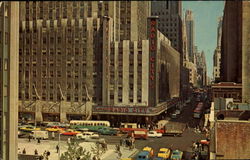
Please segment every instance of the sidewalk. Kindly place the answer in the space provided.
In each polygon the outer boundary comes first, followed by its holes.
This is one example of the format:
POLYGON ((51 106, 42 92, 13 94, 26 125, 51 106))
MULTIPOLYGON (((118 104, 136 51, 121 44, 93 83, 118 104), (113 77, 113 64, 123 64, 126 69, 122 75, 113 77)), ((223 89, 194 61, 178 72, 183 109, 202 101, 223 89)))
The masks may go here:
MULTIPOLYGON (((34 150, 37 149, 38 153, 38 155, 42 155, 43 154, 45 150, 50 152, 49 160, 58 160, 59 158, 58 152, 57 154, 56 151, 56 145, 59 143, 56 141, 44 140, 43 139, 39 145, 36 140, 31 140, 31 142, 28 142, 28 139, 18 139, 18 148, 20 148, 21 149, 17 152, 21 154, 23 149, 25 148, 27 156, 28 155, 34 155, 34 150)), ((117 160, 118 155, 115 151, 115 145, 108 145, 108 150, 101 156, 101 160, 117 160)), ((130 150, 127 148, 121 147, 122 158, 127 158, 131 156, 137 152, 138 150, 136 149, 130 150)), ((88 151, 91 152, 91 148, 95 146, 95 143, 93 142, 83 142, 79 144, 88 151)), ((60 149, 61 154, 67 151, 67 147, 68 147, 67 143, 65 141, 61 141, 60 144, 60 149)))
MULTIPOLYGON (((106 152, 102 157, 102 160, 118 160, 118 153, 116 152, 115 145, 109 145, 108 150, 111 152, 109 153, 106 152)), ((128 148, 122 147, 120 149, 122 154, 121 158, 129 158, 131 156, 135 155, 138 151, 138 149, 129 150, 128 148)))

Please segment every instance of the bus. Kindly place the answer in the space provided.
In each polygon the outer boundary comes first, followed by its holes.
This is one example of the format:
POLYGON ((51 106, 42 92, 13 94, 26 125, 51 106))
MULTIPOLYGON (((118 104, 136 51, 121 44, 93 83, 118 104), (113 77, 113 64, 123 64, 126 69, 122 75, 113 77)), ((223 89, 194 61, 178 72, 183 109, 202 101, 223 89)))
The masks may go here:
POLYGON ((204 106, 202 102, 199 102, 197 105, 197 106, 193 112, 193 117, 196 118, 201 118, 203 114, 204 106))
POLYGON ((71 120, 70 123, 70 128, 73 129, 88 129, 90 131, 98 131, 99 129, 108 128, 110 127, 110 123, 109 121, 105 121, 91 120, 93 121, 85 120, 71 120))

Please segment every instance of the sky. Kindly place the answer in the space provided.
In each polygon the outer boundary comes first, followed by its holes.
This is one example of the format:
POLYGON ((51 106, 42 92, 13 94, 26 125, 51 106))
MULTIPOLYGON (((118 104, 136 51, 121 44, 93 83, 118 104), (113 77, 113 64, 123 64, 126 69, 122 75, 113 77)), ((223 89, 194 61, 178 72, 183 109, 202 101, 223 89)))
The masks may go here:
POLYGON ((198 48, 199 52, 203 50, 204 51, 206 56, 207 70, 207 75, 212 78, 213 68, 213 57, 214 51, 216 47, 217 41, 217 34, 218 18, 223 15, 224 5, 224 1, 182 1, 183 12, 183 16, 184 18, 185 11, 188 9, 193 11, 193 14, 195 26, 195 44, 198 48))

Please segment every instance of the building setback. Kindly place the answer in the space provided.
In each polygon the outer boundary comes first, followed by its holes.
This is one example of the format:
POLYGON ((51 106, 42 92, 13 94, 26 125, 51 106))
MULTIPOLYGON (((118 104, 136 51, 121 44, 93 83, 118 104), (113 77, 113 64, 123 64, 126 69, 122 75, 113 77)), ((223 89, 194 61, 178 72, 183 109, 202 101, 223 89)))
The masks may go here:
POLYGON ((17 138, 18 133, 17 129, 18 121, 18 107, 17 109, 18 103, 18 56, 19 40, 18 42, 19 34, 19 2, 0 2, 0 49, 1 47, 0 54, 0 74, 1 72, 0 81, 0 126, 1 126, 0 131, 0 159, 9 160, 13 160, 17 159, 17 142, 18 136, 17 138))

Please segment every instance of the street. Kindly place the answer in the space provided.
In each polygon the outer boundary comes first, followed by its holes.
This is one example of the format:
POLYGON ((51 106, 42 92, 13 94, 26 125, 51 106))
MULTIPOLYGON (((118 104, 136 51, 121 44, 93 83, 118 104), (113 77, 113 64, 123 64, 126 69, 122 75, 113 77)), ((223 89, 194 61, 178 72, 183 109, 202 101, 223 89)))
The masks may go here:
MULTIPOLYGON (((174 119, 170 119, 170 121, 173 121, 186 124, 186 126, 188 126, 183 133, 181 137, 169 136, 164 136, 160 138, 150 138, 147 140, 136 140, 135 142, 135 146, 139 151, 143 149, 146 146, 152 147, 154 150, 156 156, 160 148, 170 148, 173 150, 177 149, 183 151, 184 151, 184 155, 185 159, 190 159, 190 154, 192 151, 192 146, 193 142, 195 142, 205 138, 203 134, 195 132, 194 128, 198 126, 203 124, 203 118, 199 119, 194 119, 192 116, 193 110, 195 107, 197 103, 194 98, 192 98, 190 103, 184 107, 183 107, 181 115, 178 118, 174 119)), ((107 136, 101 135, 100 138, 104 138, 108 144, 113 145, 119 144, 120 142, 121 137, 119 136, 107 136)), ((60 141, 67 141, 67 139, 73 137, 71 136, 65 136, 61 135, 60 137, 60 141)), ((56 135, 54 139, 53 140, 58 142, 59 138, 57 132, 56 135)), ((50 131, 49 136, 51 141, 52 140, 51 133, 50 131)), ((122 136, 125 137, 125 135, 122 136)))
MULTIPOLYGON (((143 147, 148 146, 153 148, 155 153, 156 153, 160 150, 159 149, 164 147, 166 148, 177 149, 185 152, 184 153, 185 159, 189 159, 190 157, 190 153, 192 152, 192 148, 191 147, 194 141, 195 142, 205 138, 204 134, 194 132, 194 128, 199 124, 203 123, 202 117, 201 119, 194 119, 192 116, 193 110, 197 103, 193 97, 190 104, 183 108, 183 111, 180 117, 176 119, 173 119, 173 121, 188 124, 189 128, 185 130, 182 136, 183 137, 165 136, 161 137, 163 138, 150 138, 147 140, 136 140, 136 144, 135 145, 137 149, 142 150, 143 147)), ((108 136, 102 136, 106 139, 107 143, 115 144, 119 144, 120 137, 108 136)))

